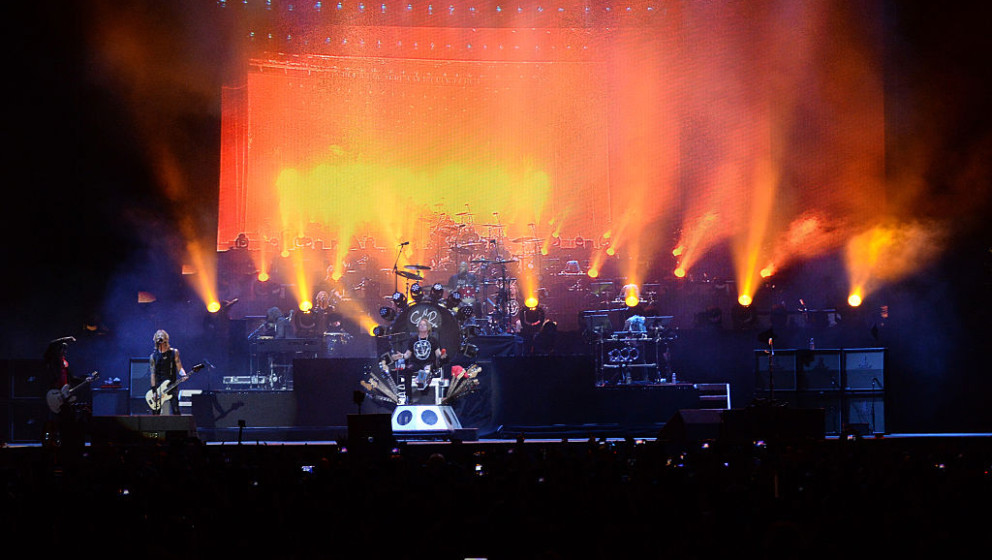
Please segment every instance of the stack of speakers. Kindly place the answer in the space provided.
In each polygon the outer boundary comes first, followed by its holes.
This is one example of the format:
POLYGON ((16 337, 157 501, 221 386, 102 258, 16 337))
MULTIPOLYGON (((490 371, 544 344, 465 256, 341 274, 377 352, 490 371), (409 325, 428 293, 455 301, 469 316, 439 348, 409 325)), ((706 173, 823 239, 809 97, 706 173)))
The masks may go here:
POLYGON ((43 360, 21 359, 9 359, 0 361, 3 382, 0 391, 0 413, 6 422, 6 429, 3 434, 2 442, 38 442, 43 439, 45 426, 48 418, 48 409, 44 398, 48 388, 45 377, 43 360))
POLYGON ((782 401, 796 408, 823 408, 826 433, 838 435, 847 433, 868 434, 885 433, 885 348, 853 348, 846 349, 798 350, 794 349, 776 350, 771 354, 763 350, 755 350, 755 384, 756 394, 782 401))

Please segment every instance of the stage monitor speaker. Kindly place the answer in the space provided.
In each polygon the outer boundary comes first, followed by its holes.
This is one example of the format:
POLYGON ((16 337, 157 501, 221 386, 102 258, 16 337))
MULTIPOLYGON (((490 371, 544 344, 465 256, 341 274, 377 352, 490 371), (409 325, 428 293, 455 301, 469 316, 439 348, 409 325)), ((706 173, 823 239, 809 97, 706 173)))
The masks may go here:
POLYGON ((377 447, 391 447, 395 442, 393 435, 391 424, 392 419, 390 414, 349 414, 347 418, 348 432, 348 445, 352 448, 377 447))
POLYGON ((127 444, 153 441, 184 439, 197 436, 195 419, 191 416, 167 415, 143 415, 141 416, 95 416, 90 420, 91 434, 91 441, 93 445, 110 444, 127 444))
POLYGON ((406 405, 396 407, 391 416, 391 425, 394 433, 413 432, 449 432, 462 429, 462 427, 452 407, 440 405, 406 405))
POLYGON ((776 391, 794 391, 797 387, 796 375, 797 367, 797 350, 775 350, 773 356, 762 350, 755 350, 755 386, 758 391, 766 391, 772 389, 776 391), (770 387, 770 383, 774 383, 774 387, 770 387))
POLYGON ((723 410, 719 409, 685 409, 677 411, 664 425, 659 433, 659 439, 676 442, 696 442, 717 440, 720 436, 723 410))
POLYGON ((129 377, 130 385, 129 384, 130 395, 132 399, 143 399, 150 386, 149 363, 149 358, 143 358, 133 357, 129 359, 129 369, 130 373, 129 377))

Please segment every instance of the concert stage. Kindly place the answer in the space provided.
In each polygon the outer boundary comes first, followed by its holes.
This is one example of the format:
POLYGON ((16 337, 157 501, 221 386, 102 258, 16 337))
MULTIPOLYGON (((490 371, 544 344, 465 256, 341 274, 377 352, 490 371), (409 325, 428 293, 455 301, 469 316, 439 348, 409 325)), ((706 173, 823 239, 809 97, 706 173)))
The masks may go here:
MULTIPOLYGON (((479 385, 477 390, 454 403, 453 409, 464 430, 460 437, 498 438, 532 435, 546 437, 604 435, 653 437, 679 410, 701 408, 700 390, 692 383, 597 386, 594 359, 588 356, 496 357, 480 362, 479 385)), ((262 433, 286 440, 339 440, 346 436, 350 416, 391 414, 391 410, 363 397, 359 385, 367 369, 376 365, 375 360, 359 358, 300 359, 294 362, 294 387, 292 391, 211 391, 191 396, 191 408, 198 434, 206 441, 230 441, 246 437, 253 439, 262 433)))

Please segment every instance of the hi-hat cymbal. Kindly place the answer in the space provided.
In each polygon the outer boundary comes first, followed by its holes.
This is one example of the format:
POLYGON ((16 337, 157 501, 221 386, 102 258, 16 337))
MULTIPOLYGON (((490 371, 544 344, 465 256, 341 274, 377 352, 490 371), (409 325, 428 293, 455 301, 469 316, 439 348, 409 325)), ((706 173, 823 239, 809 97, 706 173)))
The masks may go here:
POLYGON ((454 214, 457 216, 470 216, 474 215, 473 213, 469 212, 465 211, 467 212, 462 212, 454 214))
POLYGON ((430 270, 431 268, 430 266, 417 264, 413 264, 411 265, 405 265, 404 269, 405 268, 412 270, 430 270))
POLYGON ((421 280, 424 278, 421 275, 405 271, 400 270, 396 271, 397 275, 408 279, 417 280, 421 280))

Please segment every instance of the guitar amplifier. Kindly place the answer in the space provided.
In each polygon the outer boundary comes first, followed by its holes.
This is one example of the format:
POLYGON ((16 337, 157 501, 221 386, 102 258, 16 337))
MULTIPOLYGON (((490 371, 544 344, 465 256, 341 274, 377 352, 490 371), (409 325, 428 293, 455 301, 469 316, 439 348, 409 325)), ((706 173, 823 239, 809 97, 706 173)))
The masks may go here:
POLYGON ((133 399, 143 399, 150 386, 149 363, 149 357, 140 358, 136 357, 129 358, 129 381, 130 397, 133 399))
POLYGON ((796 356, 796 350, 776 350, 772 356, 761 350, 755 350, 755 386, 757 390, 771 390, 770 382, 774 382, 774 391, 795 391, 797 387, 796 374, 797 365, 796 356))
POLYGON ((94 416, 108 416, 125 415, 129 413, 128 391, 123 389, 93 389, 92 394, 92 411, 94 416))
POLYGON ((841 366, 841 350, 797 350, 797 385, 800 390, 813 391, 839 391, 842 385, 841 366))
POLYGON ((884 390, 884 370, 885 348, 865 348, 863 349, 848 349, 843 351, 844 379, 845 390, 884 390))

